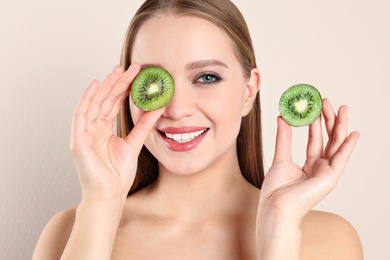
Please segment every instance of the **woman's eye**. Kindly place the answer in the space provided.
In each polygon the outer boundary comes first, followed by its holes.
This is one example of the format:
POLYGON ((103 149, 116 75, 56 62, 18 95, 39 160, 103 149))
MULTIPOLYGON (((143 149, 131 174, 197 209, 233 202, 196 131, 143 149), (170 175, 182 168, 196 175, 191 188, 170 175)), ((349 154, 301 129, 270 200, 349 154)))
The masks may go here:
POLYGON ((205 84, 215 83, 221 80, 221 77, 218 75, 210 74, 206 74, 199 77, 197 81, 201 83, 207 83, 205 84))

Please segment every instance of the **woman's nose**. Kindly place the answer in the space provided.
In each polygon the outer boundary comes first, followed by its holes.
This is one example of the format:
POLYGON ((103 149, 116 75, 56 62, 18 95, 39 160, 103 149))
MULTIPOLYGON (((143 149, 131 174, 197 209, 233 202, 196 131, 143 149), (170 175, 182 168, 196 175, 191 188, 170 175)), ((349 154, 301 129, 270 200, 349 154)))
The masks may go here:
POLYGON ((190 92, 192 92, 191 91, 190 87, 183 85, 177 86, 179 85, 175 84, 175 92, 170 102, 166 105, 166 109, 164 113, 163 114, 164 117, 168 117, 174 120, 179 120, 192 115, 195 113, 195 106, 193 98, 190 92))

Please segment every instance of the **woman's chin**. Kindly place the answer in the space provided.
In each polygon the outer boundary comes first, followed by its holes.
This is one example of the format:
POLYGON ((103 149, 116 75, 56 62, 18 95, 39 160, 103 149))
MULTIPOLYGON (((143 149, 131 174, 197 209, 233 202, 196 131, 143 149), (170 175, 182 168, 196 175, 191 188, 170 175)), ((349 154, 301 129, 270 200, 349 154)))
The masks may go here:
POLYGON ((201 165, 199 165, 199 161, 197 162, 185 162, 175 163, 163 164, 159 161, 160 174, 168 173, 173 175, 185 177, 186 176, 192 176, 201 172, 203 172, 201 171, 207 167, 201 167, 201 165))

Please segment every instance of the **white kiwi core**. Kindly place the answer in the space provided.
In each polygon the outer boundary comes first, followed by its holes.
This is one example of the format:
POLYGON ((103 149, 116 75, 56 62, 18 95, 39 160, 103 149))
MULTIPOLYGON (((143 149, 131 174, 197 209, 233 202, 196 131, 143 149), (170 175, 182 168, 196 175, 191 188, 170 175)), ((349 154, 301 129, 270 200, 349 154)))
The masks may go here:
POLYGON ((308 101, 306 99, 302 99, 298 101, 294 104, 294 105, 297 112, 302 113, 305 111, 308 105, 308 101))
POLYGON ((160 88, 158 84, 154 83, 152 83, 149 87, 147 91, 149 95, 152 95, 159 92, 160 88))

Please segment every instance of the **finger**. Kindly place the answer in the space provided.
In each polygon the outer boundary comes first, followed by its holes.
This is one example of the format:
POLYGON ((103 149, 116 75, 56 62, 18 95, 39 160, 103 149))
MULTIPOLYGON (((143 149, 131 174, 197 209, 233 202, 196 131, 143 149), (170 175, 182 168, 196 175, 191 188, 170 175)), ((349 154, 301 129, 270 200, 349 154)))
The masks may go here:
POLYGON ((328 136, 331 136, 332 134, 335 122, 336 115, 330 103, 329 99, 325 98, 323 101, 323 108, 322 110, 325 121, 325 124, 328 136))
POLYGON ((118 114, 122 106, 123 102, 129 94, 130 88, 129 91, 127 91, 120 96, 116 102, 110 113, 106 118, 106 120, 113 121, 114 121, 118 114))
POLYGON ((323 153, 323 141, 322 132, 321 119, 321 115, 316 121, 309 126, 309 133, 307 149, 307 158, 313 157, 320 158, 322 157, 323 153))
POLYGON ((130 145, 137 154, 139 154, 143 145, 144 144, 146 139, 156 122, 161 116, 164 112, 166 108, 164 107, 157 110, 149 112, 145 112, 138 121, 139 122, 136 122, 134 127, 131 131, 128 136, 126 136, 124 140, 130 145))
POLYGON ((101 112, 103 104, 107 97, 110 93, 111 92, 114 85, 116 84, 123 73, 123 69, 122 67, 118 65, 113 70, 105 79, 102 83, 100 88, 98 92, 92 101, 90 110, 88 113, 88 120, 93 121, 95 121, 99 116, 101 112))
POLYGON ((111 92, 107 98, 104 102, 99 118, 102 119, 106 119, 112 121, 114 120, 119 112, 122 103, 129 93, 131 83, 140 71, 140 65, 137 63, 133 63, 129 68, 122 76, 118 82, 114 87, 111 92))
POLYGON ((335 122, 336 116, 336 115, 332 107, 331 106, 330 102, 326 97, 323 101, 323 107, 322 112, 325 120, 325 124, 328 137, 328 141, 324 153, 327 154, 327 152, 331 143, 333 130, 335 122))
POLYGON ((278 121, 278 126, 277 133, 275 149, 275 154, 274 158, 273 163, 274 164, 281 161, 292 161, 291 149, 292 141, 292 133, 291 126, 286 123, 281 116, 278 116, 277 123, 278 121))
POLYGON ((86 130, 87 124, 87 114, 89 110, 91 103, 99 88, 100 83, 96 80, 94 80, 84 92, 75 110, 74 109, 74 114, 72 122, 72 136, 77 137, 81 135, 86 130))
POLYGON ((344 142, 337 151, 333 157, 330 163, 331 167, 341 174, 343 172, 347 162, 360 136, 359 132, 352 132, 345 140, 344 142))
POLYGON ((327 158, 332 158, 336 152, 344 142, 347 136, 348 116, 348 107, 346 106, 341 106, 339 109, 333 131, 332 136, 332 140, 330 141, 329 148, 327 152, 327 158))

